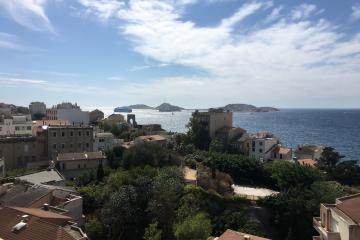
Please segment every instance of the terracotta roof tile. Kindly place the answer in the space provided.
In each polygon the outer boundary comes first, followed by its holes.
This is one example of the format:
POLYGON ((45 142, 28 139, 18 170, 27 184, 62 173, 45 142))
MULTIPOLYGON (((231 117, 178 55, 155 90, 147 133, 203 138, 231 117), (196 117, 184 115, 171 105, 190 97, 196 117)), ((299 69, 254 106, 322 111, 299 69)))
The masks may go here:
POLYGON ((246 238, 246 236, 250 237, 247 239, 252 240, 271 240, 269 239, 260 237, 244 233, 238 232, 228 229, 217 239, 220 240, 246 240, 245 236, 246 238))
POLYGON ((336 205, 336 209, 337 208, 347 215, 349 217, 355 222, 358 224, 360 224, 360 195, 356 195, 356 196, 346 199, 342 200, 342 202, 336 205))
POLYGON ((315 167, 315 165, 317 162, 315 160, 311 159, 300 159, 298 160, 297 160, 300 165, 309 166, 315 167))

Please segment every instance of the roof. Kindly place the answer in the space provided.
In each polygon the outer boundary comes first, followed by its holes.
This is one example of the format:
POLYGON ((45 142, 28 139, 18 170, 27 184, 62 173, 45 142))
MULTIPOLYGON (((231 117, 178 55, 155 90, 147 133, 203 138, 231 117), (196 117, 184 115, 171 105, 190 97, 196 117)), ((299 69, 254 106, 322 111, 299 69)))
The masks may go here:
POLYGON ((276 147, 275 150, 275 152, 279 154, 286 155, 290 153, 291 151, 291 149, 289 148, 278 146, 280 147, 276 147))
POLYGON ((99 133, 96 133, 96 137, 99 137, 97 138, 102 137, 114 137, 114 135, 112 133, 108 132, 103 132, 99 133))
POLYGON ((163 136, 159 135, 146 135, 144 136, 140 136, 137 138, 146 142, 161 141, 163 141, 167 139, 163 136))
POLYGON ((56 219, 69 220, 73 220, 71 217, 63 215, 49 211, 47 211, 37 208, 28 208, 14 207, 10 207, 25 214, 26 214, 38 217, 42 219, 56 219))
POLYGON ((4 207, 0 209, 0 238, 8 240, 27 240, 31 239, 42 240, 72 240, 76 239, 69 234, 64 228, 58 225, 51 223, 36 216, 30 215, 26 223, 27 225, 23 228, 21 230, 13 231, 13 227, 21 220, 19 216, 24 215, 24 212, 18 210, 13 208, 4 207))
POLYGON ((51 182, 56 182, 63 181, 64 179, 62 175, 60 173, 53 169, 49 170, 46 170, 38 172, 31 174, 25 175, 18 177, 18 179, 26 181, 30 183, 37 184, 43 184, 51 182))
POLYGON ((315 166, 317 162, 315 160, 311 159, 300 159, 296 161, 301 165, 305 165, 310 166, 316 167, 315 166))
POLYGON ((220 240, 246 240, 245 236, 246 238, 246 236, 250 237, 247 239, 252 240, 271 240, 269 239, 260 237, 244 233, 238 232, 228 229, 217 239, 220 240))
POLYGON ((57 157, 57 161, 66 161, 83 160, 89 160, 100 159, 104 159, 105 157, 102 152, 82 152, 80 153, 59 153, 57 157))
POLYGON ((0 186, 0 207, 2 205, 22 207, 27 207, 32 205, 32 203, 49 194, 54 190, 52 189, 51 189, 39 186, 32 186, 21 184, 16 184, 12 185, 4 186, 5 185, 0 186), (4 194, 1 194, 2 190, 4 194))
POLYGON ((300 144, 296 150, 296 152, 301 153, 307 154, 311 154, 319 151, 322 151, 324 147, 321 145, 306 144, 302 144, 301 146, 300 144))
POLYGON ((197 179, 197 171, 186 166, 185 166, 183 170, 184 174, 184 179, 188 181, 196 181, 197 179))
POLYGON ((354 221, 355 223, 360 224, 360 194, 357 194, 352 196, 341 198, 340 198, 337 200, 342 202, 340 204, 339 202, 336 206, 336 208, 340 210, 354 221))
POLYGON ((70 122, 67 120, 36 120, 38 121, 33 121, 33 125, 36 127, 47 125, 48 126, 62 126, 67 125, 65 126, 70 126, 70 122))

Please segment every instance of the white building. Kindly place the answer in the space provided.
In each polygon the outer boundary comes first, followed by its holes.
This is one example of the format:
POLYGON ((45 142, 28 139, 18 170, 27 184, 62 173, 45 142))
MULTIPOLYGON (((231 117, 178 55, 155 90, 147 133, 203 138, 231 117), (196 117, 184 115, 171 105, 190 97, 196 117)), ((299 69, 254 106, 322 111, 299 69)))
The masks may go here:
POLYGON ((255 135, 253 135, 250 139, 250 143, 249 156, 261 161, 266 161, 272 159, 272 155, 274 150, 278 145, 280 143, 279 139, 268 133, 259 133, 255 135))
POLYGON ((46 107, 45 103, 41 102, 31 102, 29 106, 29 108, 32 118, 33 118, 35 114, 40 114, 45 116, 46 114, 46 107))
POLYGON ((1 116, 0 119, 0 136, 4 136, 25 135, 32 135, 32 123, 30 115, 14 115, 9 117, 1 116))
POLYGON ((113 134, 108 132, 104 132, 100 133, 98 132, 94 134, 94 138, 93 151, 95 152, 97 151, 110 150, 117 146, 121 146, 123 144, 123 140, 121 139, 115 139, 113 134))
POLYGON ((72 125, 88 125, 90 120, 90 115, 88 111, 82 111, 80 107, 76 104, 74 105, 70 103, 61 103, 51 108, 46 110, 46 115, 47 119, 52 120, 67 120, 72 125))

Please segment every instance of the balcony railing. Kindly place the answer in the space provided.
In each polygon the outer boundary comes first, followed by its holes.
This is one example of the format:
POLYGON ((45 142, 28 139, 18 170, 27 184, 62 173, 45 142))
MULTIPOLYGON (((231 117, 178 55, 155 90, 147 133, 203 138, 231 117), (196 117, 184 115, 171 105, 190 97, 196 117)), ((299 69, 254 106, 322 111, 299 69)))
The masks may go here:
MULTIPOLYGON (((340 235, 340 233, 336 232, 329 231, 329 230, 323 227, 322 227, 321 223, 321 219, 318 217, 314 217, 313 220, 313 225, 314 227, 324 239, 331 240, 341 240, 340 235)), ((322 239, 321 237, 315 238, 317 237, 313 237, 313 240, 318 240, 322 239)))

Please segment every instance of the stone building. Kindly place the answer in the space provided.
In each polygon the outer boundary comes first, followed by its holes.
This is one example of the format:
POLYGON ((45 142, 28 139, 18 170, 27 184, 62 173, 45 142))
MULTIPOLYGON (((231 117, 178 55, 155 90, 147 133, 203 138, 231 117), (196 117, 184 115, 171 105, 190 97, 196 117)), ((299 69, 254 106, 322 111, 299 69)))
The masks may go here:
POLYGON ((76 104, 66 103, 62 103, 56 105, 51 108, 46 110, 46 118, 49 120, 67 120, 69 121, 71 125, 88 125, 90 120, 90 116, 88 111, 82 111, 80 107, 76 104))
POLYGON ((30 113, 33 120, 36 116, 37 115, 46 117, 46 107, 45 103, 41 102, 31 102, 29 106, 30 113))
POLYGON ((40 141, 34 137, 14 137, 0 138, 0 158, 4 158, 5 168, 7 170, 18 168, 25 168, 36 169, 43 166, 48 166, 48 163, 46 154, 45 145, 40 141))
POLYGON ((0 118, 0 136, 18 136, 31 135, 32 133, 32 125, 31 116, 29 115, 13 115, 9 116, 1 115, 0 118))
POLYGON ((55 160, 58 153, 63 153, 84 152, 93 150, 93 127, 67 126, 48 126, 42 134, 40 133, 44 139, 47 145, 45 146, 49 160, 55 160))

